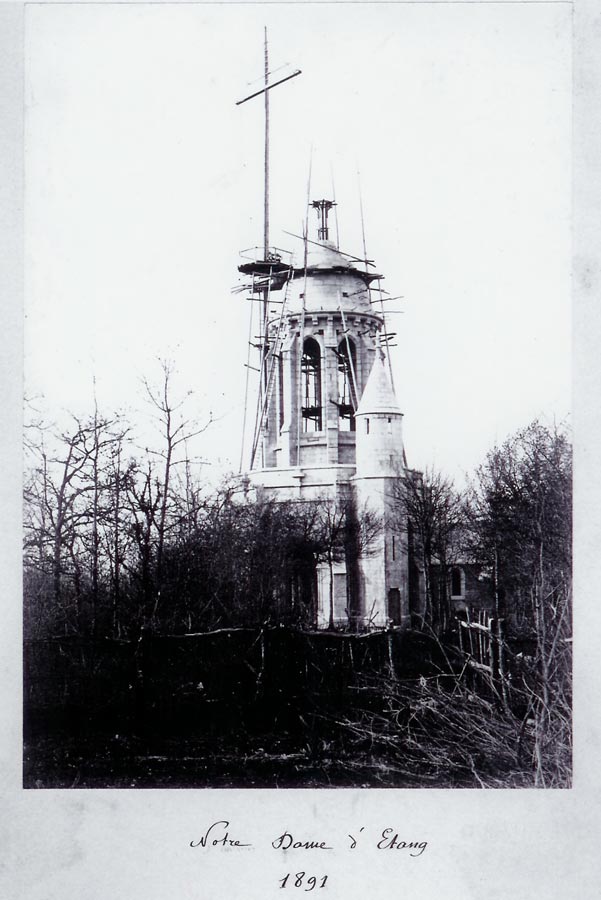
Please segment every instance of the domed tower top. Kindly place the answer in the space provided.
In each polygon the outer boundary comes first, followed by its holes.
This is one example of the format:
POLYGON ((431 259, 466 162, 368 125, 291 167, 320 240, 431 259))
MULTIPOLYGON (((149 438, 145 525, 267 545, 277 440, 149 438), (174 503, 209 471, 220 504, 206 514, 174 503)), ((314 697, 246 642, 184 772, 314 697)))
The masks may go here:
POLYGON ((353 269, 352 259, 340 252, 333 242, 326 240, 318 242, 310 243, 307 248, 307 269, 313 271, 348 271, 353 269))
POLYGON ((328 215, 335 203, 329 199, 313 200, 311 205, 318 213, 318 240, 306 239, 304 257, 296 263, 292 270, 292 279, 299 287, 290 291, 288 312, 296 312, 300 306, 307 312, 324 311, 328 310, 338 314, 342 308, 344 313, 361 312, 374 315, 370 302, 369 285, 383 276, 362 267, 367 262, 340 250, 329 238, 328 215))

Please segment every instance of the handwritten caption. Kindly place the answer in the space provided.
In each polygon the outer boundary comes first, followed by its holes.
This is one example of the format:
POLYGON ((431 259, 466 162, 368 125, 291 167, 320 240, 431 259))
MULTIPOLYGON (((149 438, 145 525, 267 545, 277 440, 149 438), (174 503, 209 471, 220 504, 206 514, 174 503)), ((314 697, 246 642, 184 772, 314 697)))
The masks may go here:
MULTIPOLYGON (((378 850, 395 850, 406 851, 409 856, 416 857, 421 856, 428 847, 428 841, 406 840, 392 827, 385 827, 374 836, 367 832, 364 826, 357 830, 355 835, 348 833, 335 848, 354 850, 360 846, 374 846, 378 850)), ((249 848, 254 846, 250 840, 236 836, 228 820, 218 820, 210 825, 198 839, 190 841, 190 848, 249 848)), ((270 846, 275 851, 330 851, 335 849, 334 844, 329 838, 299 836, 285 830, 272 840, 270 846)))
MULTIPOLYGON (((428 841, 406 840, 392 827, 385 827, 374 835, 363 826, 356 830, 356 834, 349 833, 336 843, 336 848, 353 851, 362 846, 371 846, 380 851, 392 850, 405 851, 407 856, 420 857, 428 847, 428 841)), ((195 840, 191 840, 189 846, 194 849, 199 848, 206 850, 221 848, 232 849, 254 847, 253 843, 237 834, 227 819, 214 822, 195 840)), ((328 852, 335 849, 335 842, 330 838, 300 835, 285 830, 270 842, 270 848, 274 851, 301 851, 295 858, 304 859, 302 851, 328 852)), ((307 892, 324 889, 327 885, 330 877, 328 873, 310 874, 303 870, 296 872, 288 872, 278 879, 279 889, 291 888, 307 892)))

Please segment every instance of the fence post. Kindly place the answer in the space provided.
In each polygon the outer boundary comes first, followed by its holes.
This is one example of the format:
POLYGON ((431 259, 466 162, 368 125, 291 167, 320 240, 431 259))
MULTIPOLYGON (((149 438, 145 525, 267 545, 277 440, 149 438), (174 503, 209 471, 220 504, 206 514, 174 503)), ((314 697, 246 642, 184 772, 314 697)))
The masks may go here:
MULTIPOLYGON (((474 649, 474 644, 473 629, 470 627, 468 627, 469 651, 472 658, 475 656, 474 649)), ((471 626, 472 623, 470 614, 468 613, 467 620, 468 626, 471 626)))
POLYGON ((499 664, 500 648, 498 640, 498 634, 497 630, 498 620, 495 618, 491 618, 489 622, 489 638, 491 669, 492 682, 497 683, 499 679, 499 664))
POLYGON ((147 700, 148 686, 147 682, 148 676, 148 636, 146 627, 143 625, 134 653, 134 658, 136 682, 136 704, 135 715, 137 727, 143 735, 146 735, 147 727, 148 704, 147 700))
POLYGON ((259 638, 260 654, 260 668, 256 679, 255 700, 261 697, 265 692, 266 651, 265 628, 261 625, 259 638))
POLYGON ((388 659, 391 679, 396 681, 396 672, 394 662, 393 632, 392 629, 390 629, 387 636, 388 652, 388 659))
POLYGON ((507 685, 505 673, 506 672, 505 659, 505 619, 499 618, 497 622, 498 662, 498 673, 501 686, 501 692, 504 705, 508 707, 508 698, 507 685))

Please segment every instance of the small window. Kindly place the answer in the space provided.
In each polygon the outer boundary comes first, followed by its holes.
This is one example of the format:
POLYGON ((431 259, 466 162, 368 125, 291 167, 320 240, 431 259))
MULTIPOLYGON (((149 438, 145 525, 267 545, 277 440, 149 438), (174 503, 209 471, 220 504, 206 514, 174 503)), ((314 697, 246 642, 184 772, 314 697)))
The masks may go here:
POLYGON ((465 575, 462 568, 458 567, 453 567, 451 570, 451 597, 456 598, 460 598, 464 596, 465 575))
POLYGON ((400 625, 402 621, 401 606, 401 599, 400 590, 397 588, 390 588, 388 594, 388 617, 393 625, 400 625))
POLYGON ((396 544, 395 535, 392 535, 392 559, 395 560, 396 558, 396 544))
POLYGON ((365 423, 366 428, 365 429, 366 434, 369 434, 370 432, 370 419, 368 418, 366 418, 365 423))
POLYGON ((389 416, 387 420, 388 428, 388 434, 392 434, 392 418, 390 417, 389 416))

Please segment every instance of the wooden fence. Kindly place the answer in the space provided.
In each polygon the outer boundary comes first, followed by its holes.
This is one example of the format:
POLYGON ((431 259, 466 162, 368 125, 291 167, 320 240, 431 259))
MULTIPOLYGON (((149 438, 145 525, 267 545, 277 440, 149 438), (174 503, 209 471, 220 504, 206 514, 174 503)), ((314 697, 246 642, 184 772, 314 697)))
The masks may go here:
POLYGON ((117 730, 116 720, 180 722, 205 727, 214 719, 220 728, 228 714, 233 722, 255 714, 281 716, 291 708, 301 710, 323 703, 343 704, 354 699, 353 688, 363 676, 384 673, 394 678, 413 678, 439 671, 443 663, 437 643, 423 634, 394 631, 359 634, 336 632, 304 632, 282 628, 274 629, 224 629, 202 634, 159 635, 145 634, 134 641, 94 640, 71 637, 26 642, 24 656, 24 693, 26 726, 53 722, 105 722, 117 730))
POLYGON ((476 610, 471 613, 468 611, 465 619, 457 617, 458 647, 464 659, 466 667, 484 677, 501 696, 506 704, 509 699, 509 682, 507 676, 507 647, 505 637, 505 619, 491 617, 486 610, 476 610))

